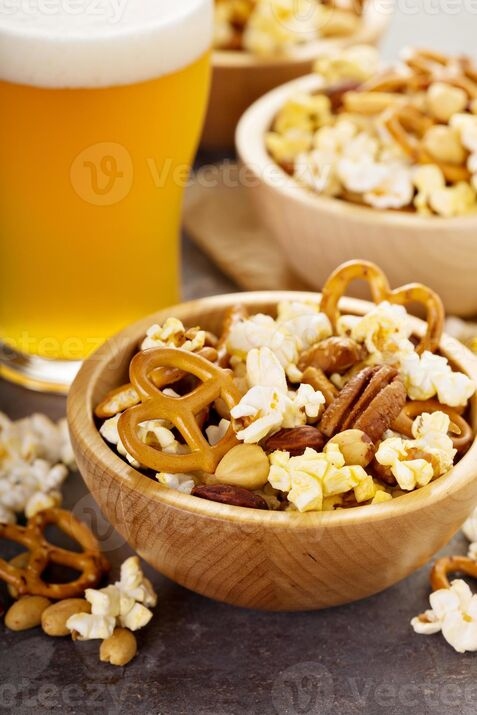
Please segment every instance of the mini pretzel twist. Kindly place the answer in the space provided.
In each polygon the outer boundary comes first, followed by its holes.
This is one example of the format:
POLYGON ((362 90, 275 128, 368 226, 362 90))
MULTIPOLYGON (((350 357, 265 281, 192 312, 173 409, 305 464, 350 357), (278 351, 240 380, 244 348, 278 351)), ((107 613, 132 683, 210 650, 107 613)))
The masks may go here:
MULTIPOLYGON (((140 403, 140 397, 132 384, 129 383, 111 390, 96 408, 94 412, 96 417, 100 419, 108 419, 123 411, 140 403)), ((176 368, 167 368, 159 367, 152 371, 150 377, 155 386, 160 389, 175 384, 183 378, 186 373, 176 368)), ((196 353, 212 362, 216 362, 218 356, 216 350, 211 347, 205 347, 196 353)))
POLYGON ((388 301, 393 304, 404 305, 413 302, 421 303, 426 308, 427 318, 427 331, 416 347, 417 352, 421 353, 427 350, 433 352, 438 348, 442 334, 444 322, 444 310, 442 302, 438 295, 428 287, 417 283, 408 284, 395 290, 391 290, 387 277, 375 264, 365 261, 354 260, 345 263, 332 273, 322 290, 321 310, 327 315, 335 331, 340 317, 339 301, 352 281, 359 279, 365 280, 370 286, 373 301, 377 304, 383 301, 388 301))
POLYGON ((41 512, 29 519, 26 526, 7 524, 0 524, 0 537, 20 544, 26 548, 28 557, 27 564, 23 569, 0 558, 0 578, 16 590, 17 596, 32 595, 58 600, 82 596, 86 588, 93 588, 98 585, 104 573, 109 570, 109 564, 101 552, 97 540, 85 524, 76 519, 72 513, 61 509, 53 508, 41 512), (44 532, 48 525, 55 525, 62 531, 81 545, 83 552, 73 552, 54 545, 47 541, 44 532), (78 578, 68 583, 47 583, 41 576, 50 563, 71 568, 80 573, 78 578))
POLYGON ((449 557, 444 557, 436 561, 430 573, 430 579, 431 587, 433 591, 446 588, 450 588, 450 584, 449 575, 457 573, 477 579, 477 562, 473 559, 463 556, 451 556, 449 557))
POLYGON ((457 410, 446 405, 441 404, 436 400, 429 400, 425 401, 413 401, 406 404, 392 427, 396 431, 412 439, 412 426, 414 419, 424 413, 433 413, 437 411, 443 412, 448 415, 451 421, 449 436, 452 440, 455 449, 460 453, 464 453, 471 445, 473 441, 473 435, 472 428, 457 410))
POLYGON ((230 409, 240 401, 241 396, 229 373, 195 354, 178 349, 168 348, 158 348, 138 353, 133 359, 130 366, 130 378, 143 403, 124 411, 118 422, 118 429, 121 440, 126 449, 141 465, 159 472, 176 473, 186 473, 201 470, 212 474, 223 456, 238 443, 232 425, 218 444, 211 446, 204 437, 197 420, 197 415, 221 397, 230 409), (191 451, 186 454, 170 454, 145 444, 138 438, 138 424, 151 419, 166 419, 175 426, 191 451), (198 378, 202 383, 187 395, 175 398, 164 395, 151 380, 151 372, 160 367, 179 369, 198 378))

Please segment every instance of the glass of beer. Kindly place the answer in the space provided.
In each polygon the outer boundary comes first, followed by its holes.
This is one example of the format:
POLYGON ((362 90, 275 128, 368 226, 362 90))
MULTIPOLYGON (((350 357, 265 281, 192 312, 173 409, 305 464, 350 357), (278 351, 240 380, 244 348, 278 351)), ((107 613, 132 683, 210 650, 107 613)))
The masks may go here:
POLYGON ((208 96, 212 29, 212 0, 39 0, 33 3, 20 0, 0 0, 0 374, 35 388, 65 391, 83 359, 107 338, 132 321, 179 300, 179 232, 183 192, 198 143, 208 96))

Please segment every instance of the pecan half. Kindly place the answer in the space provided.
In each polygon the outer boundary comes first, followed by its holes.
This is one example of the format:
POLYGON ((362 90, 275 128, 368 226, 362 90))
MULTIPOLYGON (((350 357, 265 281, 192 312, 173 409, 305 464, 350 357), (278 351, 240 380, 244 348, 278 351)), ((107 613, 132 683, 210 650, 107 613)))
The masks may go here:
POLYGON ((338 395, 339 391, 327 377, 321 369, 314 367, 308 367, 303 373, 302 378, 302 382, 311 385, 314 389, 322 392, 324 396, 327 405, 331 404, 338 395))
POLYGON ((310 426, 301 426, 295 428, 283 429, 266 439, 262 446, 266 452, 283 451, 289 452, 291 456, 298 456, 303 454, 307 448, 312 448, 321 453, 326 440, 324 436, 317 428, 310 426))
POLYGON ((204 499, 230 505, 258 509, 268 509, 266 501, 260 496, 244 488, 233 486, 216 484, 218 485, 202 485, 194 487, 192 491, 192 495, 204 499))
POLYGON ((314 345, 300 355, 298 366, 299 370, 304 370, 308 367, 316 367, 329 374, 336 373, 341 374, 345 372, 357 363, 365 359, 367 352, 364 347, 349 337, 330 337, 314 345))
POLYGON ((335 433, 350 429, 359 429, 366 433, 373 442, 377 442, 398 416, 406 401, 406 391, 396 369, 389 366, 377 366, 364 368, 348 382, 335 400, 326 410, 319 425, 320 432, 331 438, 335 433))

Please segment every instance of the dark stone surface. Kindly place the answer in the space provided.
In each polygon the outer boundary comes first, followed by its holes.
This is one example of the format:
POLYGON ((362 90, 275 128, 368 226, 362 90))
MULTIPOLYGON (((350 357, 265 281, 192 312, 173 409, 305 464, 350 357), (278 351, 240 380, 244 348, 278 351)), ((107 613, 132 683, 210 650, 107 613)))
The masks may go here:
MULTIPOLYGON (((99 642, 75 643, 68 639, 50 639, 38 629, 19 634, 7 631, 0 623, 0 713, 146 713, 161 715, 269 715, 455 715, 474 715, 477 711, 477 655, 457 655, 439 635, 427 637, 414 635, 409 620, 428 606, 428 565, 412 577, 381 594, 361 602, 321 612, 290 614, 263 613, 243 610, 219 604, 193 594, 148 569, 160 598, 152 623, 138 634, 139 654, 127 668, 116 668, 98 662, 99 642)), ((79 474, 72 474, 65 487, 65 504, 94 528, 115 570, 128 553, 126 545, 104 520, 86 491, 79 474)), ((0 382, 0 409, 15 418, 38 410, 59 418, 64 412, 64 399, 32 393, 0 382)), ((188 297, 232 288, 194 247, 185 246, 188 297)), ((465 553, 466 541, 459 535, 444 552, 465 553)), ((0 541, 0 556, 12 556, 13 548, 0 541)), ((6 599, 6 591, 2 589, 0 598, 6 599)))

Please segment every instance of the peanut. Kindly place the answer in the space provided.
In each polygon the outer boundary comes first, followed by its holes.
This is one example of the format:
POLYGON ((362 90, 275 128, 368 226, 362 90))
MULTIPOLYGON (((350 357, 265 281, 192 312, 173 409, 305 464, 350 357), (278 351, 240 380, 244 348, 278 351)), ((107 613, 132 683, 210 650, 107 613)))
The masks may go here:
POLYGON ((54 637, 58 637, 70 635, 70 630, 66 627, 66 623, 70 616, 80 613, 91 613, 91 605, 85 599, 75 598, 63 600, 48 607, 43 613, 41 619, 41 624, 44 632, 48 635, 54 637))
POLYGON ((464 164, 466 157, 466 151, 460 141, 457 131, 450 127, 439 125, 435 125, 428 130, 425 135, 423 141, 423 146, 435 160, 445 163, 456 165, 464 164))
MULTIPOLYGON (((29 552, 22 552, 10 560, 10 565, 21 569, 27 567, 29 560, 29 552)), ((19 595, 18 592, 14 586, 8 584, 7 588, 10 595, 13 599, 17 599, 19 595)))
POLYGON ((232 448, 221 460, 216 469, 215 475, 220 483, 232 486, 237 486, 252 490, 258 489, 267 483, 270 467, 268 459, 263 449, 259 445, 245 444, 241 444, 232 448))
POLYGON ((338 445, 347 465, 356 465, 365 467, 371 463, 375 453, 375 447, 371 439, 363 431, 356 429, 350 429, 337 434, 329 441, 338 445))
POLYGON ((102 662, 106 662, 118 666, 123 666, 130 662, 135 656, 137 652, 137 644, 136 639, 133 633, 127 629, 118 627, 114 631, 113 635, 106 639, 101 643, 99 655, 102 662))
POLYGON ((42 614, 52 603, 46 598, 37 596, 25 596, 13 604, 7 612, 5 616, 5 623, 6 627, 13 631, 21 631, 30 629, 40 625, 42 614))

